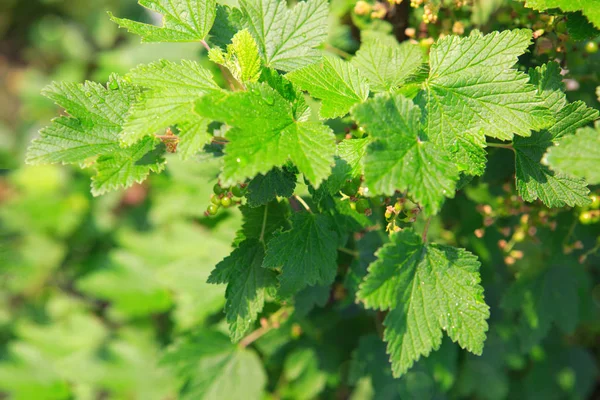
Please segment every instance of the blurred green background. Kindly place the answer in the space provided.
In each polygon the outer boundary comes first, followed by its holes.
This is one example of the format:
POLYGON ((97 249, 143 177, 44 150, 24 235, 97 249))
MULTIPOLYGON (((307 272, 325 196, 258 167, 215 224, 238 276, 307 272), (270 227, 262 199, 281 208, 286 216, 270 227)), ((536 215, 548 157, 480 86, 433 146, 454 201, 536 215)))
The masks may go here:
POLYGON ((150 16, 132 0, 0 0, 0 398, 9 393, 13 399, 174 399, 178 390, 172 375, 158 364, 159 351, 175 333, 200 325, 212 314, 220 315, 224 302, 224 288, 204 283, 213 267, 228 253, 240 218, 228 218, 233 211, 209 222, 203 219, 218 168, 209 162, 187 163, 185 170, 177 167, 178 157, 169 158, 170 173, 152 177, 148 183, 98 198, 91 197, 89 176, 78 168, 22 165, 27 144, 60 110, 39 93, 51 81, 81 82, 86 79, 105 82, 111 72, 124 73, 136 65, 159 59, 198 58, 200 44, 140 44, 139 38, 127 35, 108 19, 107 11, 138 20, 150 20, 150 16))
MULTIPOLYGON (((211 269, 230 252, 232 241, 241 222, 238 210, 231 209, 210 220, 203 217, 219 168, 213 159, 196 158, 182 166, 178 157, 169 155, 167 171, 127 190, 95 198, 90 195, 90 178, 85 169, 56 166, 25 166, 22 161, 28 143, 60 110, 39 93, 51 81, 81 82, 87 79, 105 83, 111 73, 123 74, 136 65, 159 59, 201 59, 201 44, 139 44, 139 38, 126 34, 108 19, 106 12, 136 20, 151 21, 152 17, 132 0, 0 0, 0 399, 175 399, 180 385, 176 376, 159 362, 162 351, 180 334, 206 326, 223 326, 224 287, 205 284, 211 269)), ((561 399, 593 398, 598 393, 596 360, 600 351, 600 291, 596 240, 600 228, 574 226, 579 211, 550 213, 550 220, 572 229, 569 236, 584 243, 569 259, 579 285, 572 297, 581 299, 578 320, 583 328, 565 342, 554 327, 548 341, 525 354, 515 350, 514 315, 493 314, 484 357, 459 355, 456 347, 448 346, 420 364, 401 381, 406 398, 419 398, 426 370, 447 390, 454 386, 452 398, 502 399, 519 392, 518 398, 561 399), (586 250, 590 256, 582 268, 576 258, 586 250), (448 353, 453 369, 439 369, 448 353)), ((497 245, 502 229, 528 226, 516 214, 500 214, 497 231, 481 239, 472 234, 486 222, 480 204, 492 204, 519 203, 510 194, 514 162, 510 153, 491 152, 492 170, 448 204, 445 213, 433 222, 432 235, 474 250, 482 260, 487 301, 497 310, 504 292, 522 267, 507 267, 497 245)), ((276 398, 315 398, 328 385, 332 394, 342 386, 337 352, 333 366, 316 366, 316 355, 327 357, 324 344, 336 343, 341 324, 338 313, 349 319, 357 315, 350 298, 318 314, 310 328, 326 330, 319 348, 309 341, 288 357, 276 351, 293 338, 293 329, 262 344, 272 391, 280 393, 276 398), (297 381, 296 385, 277 381, 282 368, 297 381)), ((426 47, 431 37, 479 28, 484 32, 509 27, 536 28, 536 23, 549 24, 514 1, 476 1, 468 11, 443 10, 438 26, 421 27, 422 8, 412 11, 408 26, 417 29, 417 39, 426 47)), ((569 99, 581 99, 597 109, 600 105, 594 93, 600 79, 600 53, 589 55, 583 51, 584 42, 561 42, 561 35, 550 33, 537 39, 533 52, 520 61, 533 67, 557 58, 570 67, 569 99), (565 45, 569 51, 556 54, 559 45, 565 45)), ((357 49, 357 29, 393 30, 391 23, 352 14, 355 0, 333 0, 329 44, 351 53, 357 49)), ((538 260, 527 267, 538 269, 543 251, 534 238, 516 246, 538 260)), ((346 369, 361 334, 358 329, 338 351, 346 369)), ((391 379, 385 358, 372 363, 382 374, 373 377, 373 384, 387 385, 391 379)), ((355 358, 372 346, 380 350, 382 343, 368 336, 361 340, 355 358)), ((359 381, 353 399, 374 398, 359 381)), ((550 243, 557 233, 544 226, 537 235, 550 243)), ((531 214, 545 212, 536 204, 531 214)))

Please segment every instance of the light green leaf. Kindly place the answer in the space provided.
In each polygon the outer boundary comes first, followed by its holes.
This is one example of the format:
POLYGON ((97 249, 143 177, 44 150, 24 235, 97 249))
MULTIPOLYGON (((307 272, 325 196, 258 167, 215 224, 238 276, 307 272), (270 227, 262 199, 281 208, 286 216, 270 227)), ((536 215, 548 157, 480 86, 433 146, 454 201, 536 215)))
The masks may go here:
POLYGON ((209 51, 209 58, 216 63, 224 66, 229 69, 235 79, 242 83, 249 82, 257 82, 261 73, 261 61, 257 45, 253 38, 248 31, 245 29, 235 34, 230 45, 227 46, 227 53, 225 53, 219 48, 214 48, 209 51))
POLYGON ((202 116, 226 123, 234 127, 227 133, 228 143, 225 150, 224 166, 221 178, 224 185, 231 185, 260 174, 265 174, 274 167, 281 167, 290 159, 310 182, 317 185, 329 175, 335 150, 334 136, 331 129, 319 122, 297 121, 294 116, 295 107, 266 83, 261 84, 249 84, 248 91, 205 96, 196 103, 196 112, 202 116))
POLYGON ((519 193, 523 199, 530 202, 539 198, 549 207, 561 207, 565 205, 572 206, 576 205, 580 206, 590 203, 587 196, 589 192, 584 181, 578 178, 561 173, 556 173, 541 163, 547 148, 552 146, 559 139, 565 136, 570 137, 578 127, 584 126, 596 118, 598 114, 596 110, 589 108, 582 102, 568 103, 563 92, 563 85, 558 64, 550 63, 530 71, 531 80, 544 102, 554 114, 556 120, 555 124, 546 130, 534 133, 531 137, 515 137, 513 144, 516 155, 516 185, 519 193))
POLYGON ((28 150, 26 161, 31 164, 56 163, 81 163, 94 156, 120 151, 118 136, 124 122, 124 118, 130 106, 139 94, 139 90, 133 86, 126 84, 116 76, 112 76, 106 87, 93 82, 87 82, 83 84, 67 83, 53 83, 42 91, 43 95, 54 101, 58 105, 65 109, 69 116, 62 116, 53 120, 51 125, 41 130, 39 139, 34 140, 28 150))
POLYGON ((154 139, 148 138, 129 148, 121 148, 119 142, 119 134, 124 123, 123 117, 139 93, 139 90, 113 75, 109 81, 106 88, 98 84, 90 82, 83 84, 55 83, 45 89, 44 94, 66 110, 70 116, 62 116, 54 120, 50 126, 41 130, 39 139, 34 140, 28 151, 26 162, 34 164, 49 163, 89 163, 94 157, 98 157, 92 164, 99 174, 93 178, 92 191, 95 196, 117 188, 130 186, 135 182, 142 182, 151 172, 160 172, 164 167, 164 161, 154 139))
POLYGON ((209 278, 209 283, 227 283, 225 311, 230 328, 230 334, 232 341, 237 342, 251 329, 258 315, 263 309, 266 291, 276 287, 277 281, 275 272, 262 267, 264 256, 264 245, 256 239, 250 239, 241 243, 231 254, 218 264, 209 278))
POLYGON ((525 6, 539 11, 543 11, 554 8, 560 8, 563 12, 580 11, 600 30, 600 9, 597 0, 525 0, 525 6))
POLYGON ((489 316, 489 307, 485 304, 478 271, 480 264, 475 256, 465 250, 436 244, 424 244, 419 236, 407 229, 392 235, 391 242, 383 246, 377 253, 378 259, 369 266, 369 273, 361 285, 357 297, 369 308, 390 310, 385 320, 384 340, 389 343, 387 348, 395 377, 402 375, 423 355, 427 355, 433 350, 438 349, 442 341, 442 331, 446 331, 450 338, 464 348, 476 354, 481 354, 488 326, 486 321, 489 316))
POLYGON ((181 141, 183 141, 184 149, 189 152, 193 148, 199 148, 211 138, 205 128, 209 123, 193 113, 194 102, 205 94, 221 90, 213 79, 212 73, 195 62, 182 60, 181 64, 163 60, 152 64, 139 66, 127 75, 135 85, 148 89, 143 92, 139 101, 134 104, 128 116, 121 136, 124 144, 131 145, 146 136, 152 135, 171 126, 177 125, 182 131, 181 141))
POLYGON ((179 131, 177 135, 179 140, 177 148, 177 152, 181 159, 186 160, 198 153, 211 139, 211 136, 208 132, 208 128, 209 120, 198 116, 195 114, 189 114, 187 121, 184 119, 177 124, 179 131))
POLYGON ((552 169, 559 172, 583 178, 590 184, 600 184, 600 124, 596 124, 595 129, 590 127, 581 129, 574 135, 564 137, 557 142, 555 146, 550 148, 544 159, 552 169))
POLYGON ((153 138, 146 138, 132 146, 127 148, 100 156, 96 162, 97 175, 92 178, 92 195, 97 196, 116 189, 129 187, 135 183, 141 183, 146 179, 150 172, 160 173, 165 167, 165 160, 162 155, 164 151, 159 146, 155 149, 157 140, 153 138))
POLYGON ((366 36, 351 63, 360 70, 362 74, 368 81, 373 91, 390 91, 400 86, 412 75, 418 71, 424 61, 424 57, 420 46, 407 42, 400 44, 392 37, 380 37, 380 35, 366 36))
POLYGON ((246 196, 249 207, 255 207, 266 204, 278 197, 291 197, 296 186, 297 175, 286 168, 276 168, 263 175, 258 175, 248 184, 248 192, 246 196))
POLYGON ((516 186, 519 194, 525 201, 532 202, 539 199, 549 207, 559 207, 589 204, 589 200, 587 196, 589 192, 584 181, 564 174, 556 173, 540 163, 547 148, 553 144, 549 132, 536 132, 531 138, 515 138, 513 145, 515 150, 516 168, 516 186))
POLYGON ((198 42, 204 39, 209 32, 214 22, 216 14, 216 0, 139 0, 139 4, 151 10, 163 15, 163 26, 159 27, 125 19, 118 18, 109 13, 112 21, 116 22, 120 27, 125 28, 131 33, 141 36, 143 42, 198 42))
POLYGON ((253 351, 239 348, 233 345, 225 335, 212 331, 203 331, 182 339, 168 350, 161 362, 175 371, 181 382, 180 400, 210 400, 239 399, 258 400, 262 398, 264 388, 267 378, 260 359, 253 351))
POLYGON ((485 135, 501 139, 512 139, 513 135, 530 136, 532 131, 549 127, 554 121, 550 112, 536 93, 535 88, 528 83, 527 75, 512 69, 518 58, 530 45, 532 32, 528 30, 514 30, 484 35, 476 33, 464 38, 449 36, 440 40, 432 46, 430 56, 430 74, 420 101, 426 103, 426 123, 425 130, 432 142, 443 148, 450 149, 452 158, 465 173, 472 175, 482 175, 485 165, 485 155, 481 150, 485 142, 485 135))
POLYGON ((282 268, 279 276, 281 296, 286 297, 293 295, 307 286, 318 285, 330 285, 335 278, 337 270, 337 235, 333 230, 327 217, 323 215, 307 213, 297 213, 292 218, 292 228, 274 237, 268 242, 265 259, 263 264, 263 268, 282 268))
POLYGON ((297 3, 292 9, 288 9, 286 1, 281 0, 240 0, 243 26, 249 30, 256 40, 266 65, 279 70, 290 71, 318 61, 319 52, 313 48, 319 45, 326 39, 327 33, 328 1, 324 0, 311 0, 297 3))
POLYGON ((311 65, 287 74, 286 78, 303 90, 308 91, 311 96, 322 100, 320 114, 321 118, 334 118, 344 116, 354 104, 365 101, 369 94, 368 86, 355 67, 350 63, 331 56, 326 56, 321 63, 311 65))
POLYGON ((366 184, 371 193, 391 195, 397 190, 403 191, 407 190, 412 197, 422 205, 428 214, 434 214, 439 210, 445 197, 453 197, 458 176, 458 172, 445 150, 424 139, 425 135, 420 132, 420 109, 410 100, 398 95, 377 95, 376 97, 355 107, 351 114, 359 122, 374 139, 368 148, 364 163, 366 184))

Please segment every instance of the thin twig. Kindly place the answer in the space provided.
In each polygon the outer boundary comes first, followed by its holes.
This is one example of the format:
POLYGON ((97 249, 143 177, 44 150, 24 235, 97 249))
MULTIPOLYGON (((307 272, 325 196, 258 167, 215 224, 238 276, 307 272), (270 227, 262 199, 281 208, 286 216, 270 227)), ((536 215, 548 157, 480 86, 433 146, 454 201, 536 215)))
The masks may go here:
POLYGON ((263 219, 259 241, 264 243, 264 237, 266 228, 268 212, 268 204, 266 204, 265 207, 264 216, 263 214, 263 219))
POLYGON ((338 251, 352 256, 356 258, 359 258, 360 255, 358 251, 352 250, 342 247, 338 247, 338 251))
POLYGON ((309 206, 300 196, 296 195, 293 196, 309 213, 312 213, 312 211, 309 206))
POLYGON ((353 57, 348 53, 342 50, 330 45, 331 44, 326 44, 325 46, 325 50, 340 56, 341 57, 345 59, 349 59, 353 57))
POLYGON ((489 147, 502 148, 509 149, 514 151, 514 148, 512 144, 494 143, 486 143, 486 146, 489 147))
POLYGON ((422 241, 425 243, 427 239, 427 236, 431 221, 432 217, 429 217, 426 222, 422 235, 422 241))
POLYGON ((283 320, 287 318, 291 313, 292 308, 288 307, 283 307, 277 311, 270 316, 267 324, 253 331, 241 340, 238 345, 241 348, 245 348, 258 339, 273 329, 278 328, 283 320))

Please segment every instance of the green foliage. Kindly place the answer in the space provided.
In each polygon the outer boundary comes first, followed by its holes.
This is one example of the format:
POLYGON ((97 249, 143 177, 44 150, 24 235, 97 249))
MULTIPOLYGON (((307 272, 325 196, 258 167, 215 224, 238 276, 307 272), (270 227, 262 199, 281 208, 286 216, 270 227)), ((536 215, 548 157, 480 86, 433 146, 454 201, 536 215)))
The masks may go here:
POLYGON ((136 35, 141 36, 143 42, 190 42, 203 40, 209 32, 214 22, 216 15, 216 2, 212 0, 189 1, 185 0, 139 0, 139 4, 155 12, 162 14, 164 19, 162 28, 142 23, 125 19, 117 18, 111 15, 111 19, 121 27, 136 35))
POLYGON ((572 11, 581 11, 596 27, 600 29, 600 9, 598 9, 598 4, 593 0, 581 0, 577 1, 565 0, 525 0, 525 5, 536 10, 541 10, 541 11, 554 8, 559 8, 563 11, 567 12, 572 11))
MULTIPOLYGON (((44 19, 34 29, 41 44, 25 54, 41 55, 35 66, 53 66, 66 55, 43 55, 59 37, 70 58, 38 81, 52 82, 42 93, 63 110, 30 143, 24 159, 35 166, 19 166, 23 140, 5 140, 4 126, 0 123, 0 160, 20 168, 0 171, 0 347, 0 397, 20 399, 120 398, 243 399, 425 399, 586 398, 595 393, 599 336, 598 277, 595 269, 600 252, 599 137, 597 92, 599 57, 593 52, 597 22, 591 4, 543 0, 476 2, 372 2, 242 0, 225 5, 203 0, 139 0, 163 25, 151 25, 94 13, 92 34, 67 34, 44 19), (87 78, 108 81, 107 85, 59 83, 87 78), (76 46, 74 37, 94 41, 85 53, 76 46), (188 42, 144 45, 116 25, 150 42, 188 42), (555 9, 541 15, 525 7, 555 9)), ((20 92, 23 134, 58 111, 49 104, 40 105, 37 88, 20 92)), ((19 70, 6 75, 26 85, 36 76, 19 70)), ((139 15, 140 6, 110 9, 117 15, 139 15)))

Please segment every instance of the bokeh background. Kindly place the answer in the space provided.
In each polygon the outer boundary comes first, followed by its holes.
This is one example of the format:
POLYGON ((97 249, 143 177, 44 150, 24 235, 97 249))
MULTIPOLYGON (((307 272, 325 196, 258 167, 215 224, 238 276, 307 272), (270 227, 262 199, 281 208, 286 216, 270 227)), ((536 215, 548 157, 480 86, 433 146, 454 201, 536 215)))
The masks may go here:
MULTIPOLYGON (((205 284, 211 269, 228 253, 241 219, 236 209, 209 220, 203 217, 219 167, 212 161, 198 159, 181 167, 178 157, 169 157, 168 171, 130 189, 95 198, 90 195, 87 170, 60 166, 25 166, 23 160, 27 144, 60 110, 39 93, 50 81, 106 81, 111 73, 123 74, 136 65, 159 59, 206 59, 200 44, 140 44, 138 38, 118 29, 105 12, 142 21, 157 21, 133 0, 0 0, 0 399, 177 399, 178 379, 159 362, 161 353, 178 334, 205 325, 221 325, 224 287, 205 284)), ((423 8, 413 10, 403 22, 357 14, 355 0, 333 0, 329 45, 352 54, 359 45, 357 30, 366 26, 392 32, 401 39, 409 35, 426 47, 440 34, 464 34, 476 28, 486 32, 505 27, 535 27, 536 23, 548 24, 538 14, 524 9, 519 2, 504 0, 475 1, 471 7, 441 9, 439 24, 428 26, 421 24, 423 8)), ((568 388, 569 398, 598 398, 596 366, 600 288, 594 301, 585 298, 586 342, 590 351, 576 350, 558 354, 560 358, 551 373, 533 379, 532 394, 540 384, 540 398, 557 398, 555 386, 568 388)), ((559 33, 540 36, 524 63, 533 66, 559 57, 577 79, 567 81, 569 100, 584 100, 591 106, 600 108, 595 92, 600 80, 600 56, 584 51, 585 41, 563 43, 559 33)), ((467 364, 459 398, 508 399, 508 373, 496 373, 495 369, 519 370, 523 357, 504 351, 501 328, 486 343, 487 358, 467 364)), ((288 382, 282 398, 314 398, 329 382, 335 387, 337 380, 321 371, 313 373, 309 392, 288 382)), ((451 205, 453 211, 495 197, 480 187, 469 194, 471 200, 451 205)), ((488 262, 498 256, 472 237, 471 246, 488 262)), ((474 220, 463 229, 470 232, 481 225, 482 216, 473 209, 474 220)), ((504 180, 512 172, 498 169, 488 179, 504 180)), ((586 248, 592 250, 595 230, 587 234, 586 248)), ((486 288, 490 302, 496 301, 494 287, 486 288)), ((546 357, 544 350, 536 349, 538 357, 546 357)))

